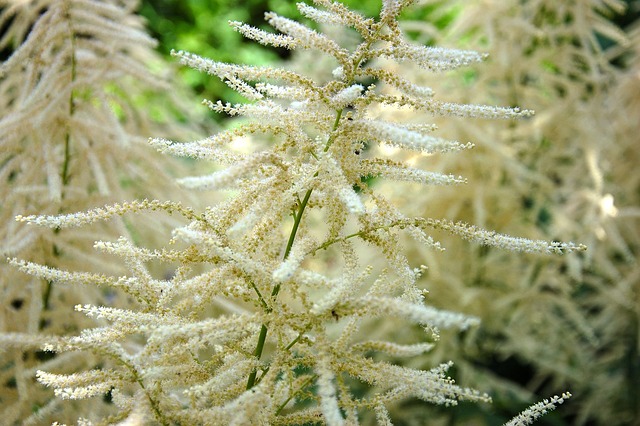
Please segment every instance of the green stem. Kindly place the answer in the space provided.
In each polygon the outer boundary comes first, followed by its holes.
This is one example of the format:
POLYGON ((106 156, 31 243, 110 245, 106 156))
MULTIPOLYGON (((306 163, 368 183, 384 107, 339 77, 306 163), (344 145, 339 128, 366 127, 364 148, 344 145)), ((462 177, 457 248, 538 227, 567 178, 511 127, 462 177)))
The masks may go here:
MULTIPOLYGON (((301 203, 298 212, 295 216, 294 224, 284 253, 284 261, 288 258, 291 250, 305 209, 312 193, 312 189, 308 189, 301 203)), ((266 324, 262 324, 254 355, 258 360, 261 358, 264 348, 268 329, 266 324)), ((257 368, 250 373, 247 383, 246 389, 249 390, 255 385, 257 373, 257 368)), ((271 296, 272 300, 276 298, 281 288, 281 284, 279 282, 272 291, 271 296)), ((271 308, 267 306, 264 310, 268 313, 271 313, 271 308)))
POLYGON ((309 252, 310 254, 314 254, 318 251, 325 249, 334 244, 340 242, 345 241, 349 239, 361 236, 365 234, 365 232, 364 231, 360 231, 343 237, 330 240, 326 242, 309 252))
MULTIPOLYGON (((42 300, 43 308, 41 308, 45 311, 49 310, 51 295, 53 287, 53 282, 50 280, 46 280, 45 288, 43 293, 42 300)), ((44 325, 44 322, 41 322, 41 325, 44 325)))
POLYGON ((130 368, 134 375, 136 383, 140 386, 148 400, 151 407, 155 414, 157 420, 159 420, 163 426, 169 426, 170 424, 164 416, 161 411, 159 406, 159 402, 154 399, 146 388, 142 380, 137 373, 134 367, 129 365, 128 363, 125 363, 126 366, 130 368))
POLYGON ((380 226, 371 228, 354 233, 327 241, 321 245, 310 251, 307 254, 313 255, 319 251, 327 248, 334 244, 341 242, 346 241, 352 238, 358 237, 362 237, 377 230, 388 230, 397 226, 403 227, 412 223, 406 220, 399 220, 393 222, 390 224, 380 226))
MULTIPOLYGON (((311 325, 309 325, 302 331, 301 331, 295 339, 285 347, 285 351, 287 351, 291 349, 304 335, 311 327, 311 325)), ((261 375, 260 379, 256 380, 255 384, 258 384, 267 373, 271 367, 267 366, 263 371, 262 375, 261 375)))
POLYGON ((302 337, 311 327, 309 324, 304 330, 300 332, 296 338, 288 345, 285 348, 285 350, 288 350, 292 348, 302 337))
MULTIPOLYGON (((76 49, 75 42, 75 34, 73 29, 71 26, 70 16, 68 16, 71 50, 70 78, 71 80, 69 98, 69 105, 68 112, 70 121, 75 112, 74 97, 74 93, 75 89, 74 86, 77 76, 75 49, 76 49)), ((70 179, 70 175, 71 139, 70 123, 67 123, 67 131, 65 136, 64 157, 63 169, 61 174, 63 187, 68 185, 70 179)))
POLYGON ((338 128, 341 117, 344 110, 345 109, 342 109, 337 111, 336 120, 335 118, 333 129, 331 135, 328 139, 324 149, 323 152, 327 152, 330 147, 332 144, 335 138, 335 130, 338 128))
MULTIPOLYGON (((70 157, 71 157, 70 150, 71 143, 70 142, 71 136, 69 130, 65 136, 64 154, 64 158, 63 169, 61 174, 63 187, 67 186, 70 180, 70 171, 69 173, 70 157)), ((64 198, 64 190, 62 196, 64 198)))
MULTIPOLYGON (((262 353, 266 339, 267 332, 268 330, 266 325, 262 324, 256 348, 254 352, 254 356, 259 360, 262 354, 262 353)), ((251 389, 255 385, 256 381, 257 373, 257 367, 252 370, 249 376, 246 387, 247 390, 251 389)))
POLYGON ((160 409, 159 401, 153 398, 149 391, 146 387, 135 366, 124 359, 117 352, 107 349, 103 354, 114 359, 118 363, 122 364, 130 373, 132 377, 131 381, 138 384, 147 398, 156 416, 156 419, 164 426, 169 426, 170 422, 165 418, 160 409))
MULTIPOLYGON (((303 200, 300 205, 299 211, 295 217, 294 224, 288 240, 284 255, 282 260, 286 260, 288 257, 292 248, 303 214, 304 210, 305 210, 313 190, 314 189, 308 189, 303 200)), ((280 290, 281 285, 279 282, 274 288, 271 294, 271 299, 275 298, 278 294, 280 290)))
MULTIPOLYGON (((295 214, 293 227, 288 240, 284 255, 284 260, 287 259, 293 246, 301 220, 313 190, 311 187, 307 191, 304 198, 300 204, 297 214, 295 214)), ((339 127, 344 108, 336 110, 336 116, 332 130, 323 150, 323 152, 327 152, 336 138, 336 131, 339 127)), ((268 330, 267 324, 262 324, 254 355, 259 361, 263 352, 268 330)), ((250 374, 247 382, 246 389, 249 390, 256 384, 257 370, 257 366, 250 374)), ((281 289, 281 285, 279 282, 273 289, 270 298, 274 301, 281 289)), ((360 65, 364 57, 364 50, 359 57, 354 59, 354 72, 360 65)), ((350 83, 354 80, 354 76, 350 75, 348 79, 350 83)), ((268 313, 271 313, 271 308, 268 307, 264 310, 268 313)), ((372 40, 367 43, 367 50, 372 43, 372 40)), ((377 36, 382 26, 375 31, 377 36)))
MULTIPOLYGON (((65 136, 64 145, 64 157, 61 174, 62 186, 61 199, 64 199, 65 193, 65 188, 70 181, 71 138, 70 123, 69 123, 75 112, 74 99, 74 86, 77 76, 77 63, 75 53, 76 48, 75 37, 75 33, 72 27, 70 14, 66 13, 65 19, 67 19, 71 49, 70 66, 70 86, 68 112, 69 119, 65 136)), ((47 281, 45 287, 42 298, 43 302, 43 309, 48 311, 53 287, 53 281, 47 281)), ((60 252, 58 248, 54 243, 53 248, 53 257, 60 257, 60 252)), ((53 231, 57 234, 59 229, 53 231)), ((67 10, 71 6, 67 5, 67 10)))
POLYGON ((286 405, 297 395, 314 380, 318 377, 318 376, 314 374, 310 377, 304 382, 303 383, 298 390, 293 393, 278 407, 275 413, 275 415, 279 415, 286 405))
POLYGON ((252 287, 258 296, 260 302, 263 307, 266 311, 269 311, 270 308, 269 307, 258 288, 252 280, 249 280, 250 283, 252 287))
POLYGON ((145 388, 143 382, 140 380, 138 380, 138 384, 140 385, 144 392, 155 414, 157 420, 161 422, 163 426, 169 426, 168 421, 164 417, 159 407, 158 403, 149 393, 145 388))
MULTIPOLYGON (((307 206, 313 190, 311 187, 307 191, 294 218, 294 223, 288 240, 283 259, 286 260, 291 252, 303 214, 307 206)), ((254 355, 259 361, 263 352, 268 330, 267 324, 262 324, 254 355)), ((343 110, 338 110, 333 128, 332 135, 328 140, 325 146, 324 151, 326 152, 335 138, 335 131, 338 127, 343 110)), ((247 383, 246 389, 249 390, 256 384, 257 368, 250 373, 247 383)), ((281 285, 279 282, 273 289, 271 295, 271 299, 274 300, 280 292, 281 285)), ((267 307, 265 312, 270 313, 271 308, 267 307)))

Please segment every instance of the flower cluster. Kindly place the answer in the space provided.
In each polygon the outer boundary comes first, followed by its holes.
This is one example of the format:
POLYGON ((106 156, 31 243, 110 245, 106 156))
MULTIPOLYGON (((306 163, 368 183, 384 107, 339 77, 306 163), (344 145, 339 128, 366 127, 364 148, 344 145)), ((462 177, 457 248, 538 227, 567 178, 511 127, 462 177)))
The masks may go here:
MULTIPOLYGON (((89 232, 85 229, 68 230, 59 215, 122 200, 146 197, 184 199, 171 190, 175 185, 172 173, 181 169, 178 162, 149 150, 146 141, 149 134, 164 133, 169 137, 190 137, 195 126, 179 122, 174 112, 181 90, 179 84, 170 84, 165 72, 150 72, 160 61, 153 49, 157 43, 144 32, 142 20, 133 13, 137 0, 51 0, 29 1, 0 0, 0 47, 3 57, 0 67, 0 281, 0 416, 2 424, 41 424, 55 420, 72 421, 87 409, 99 415, 113 409, 113 405, 101 400, 87 401, 60 413, 60 400, 48 389, 35 381, 35 370, 49 368, 67 372, 104 367, 105 359, 74 353, 49 353, 42 350, 42 344, 58 342, 58 338, 100 324, 85 316, 69 314, 74 304, 130 304, 121 293, 96 286, 98 274, 90 274, 78 281, 66 280, 60 270, 83 270, 117 274, 125 269, 91 249, 94 240, 120 234, 154 243, 154 234, 168 225, 163 217, 147 215, 144 221, 117 219, 95 225, 89 232), (21 257, 23 266, 31 262, 51 273, 51 279, 30 278, 4 261, 8 257, 21 257), (57 218, 55 229, 23 225, 15 220, 15 215, 25 215, 25 220, 33 219, 32 213, 57 218), (144 101, 153 106, 151 110, 137 110, 144 101), (92 283, 79 289, 69 283, 92 283)), ((83 217, 87 223, 119 214, 118 209, 147 208, 170 208, 169 203, 143 202, 110 207, 83 217)))
MULTIPOLYGON (((453 43, 465 49, 484 49, 490 54, 485 62, 460 76, 453 76, 442 96, 473 103, 492 98, 498 104, 526 103, 537 115, 505 125, 495 121, 435 119, 441 134, 462 140, 469 138, 476 144, 472 156, 433 156, 413 164, 464 175, 471 184, 395 196, 394 204, 416 205, 415 214, 442 217, 537 240, 582 241, 590 250, 571 256, 509 256, 499 251, 466 244, 453 237, 441 236, 441 244, 460 256, 435 255, 417 246, 409 255, 429 265, 429 288, 432 304, 475 314, 484 319, 478 332, 457 343, 445 338, 431 355, 440 361, 452 359, 452 354, 474 354, 471 362, 457 361, 458 378, 470 386, 489 386, 495 399, 513 396, 513 389, 504 389, 503 377, 493 380, 482 373, 488 368, 500 375, 500 366, 478 360, 515 359, 521 370, 532 374, 517 385, 525 402, 570 390, 575 395, 561 413, 578 424, 627 425, 639 416, 638 406, 627 397, 639 380, 628 354, 634 352, 638 339, 632 336, 639 310, 638 255, 639 175, 631 169, 640 161, 636 147, 640 123, 638 112, 638 13, 624 1, 580 0, 568 3, 545 0, 467 0, 442 3, 436 14, 453 17, 446 30, 435 33, 429 22, 406 22, 421 38, 443 45, 453 43)), ((422 73, 419 68, 405 64, 392 70, 419 85, 442 83, 442 77, 422 73)), ((421 122, 431 117, 405 114, 405 119, 421 122)))
POLYGON ((300 4, 301 13, 317 22, 351 27, 361 36, 360 44, 349 50, 327 35, 273 13, 266 13, 267 22, 283 34, 273 34, 235 21, 229 24, 241 33, 265 45, 319 51, 334 63, 334 71, 321 82, 290 70, 218 63, 187 52, 173 52, 181 63, 218 77, 251 102, 243 104, 204 101, 213 111, 243 118, 238 126, 207 139, 186 143, 157 138, 150 143, 163 152, 218 162, 221 168, 207 175, 181 178, 178 183, 188 190, 230 190, 228 199, 198 212, 175 203, 141 202, 115 205, 80 214, 51 217, 19 217, 26 222, 58 228, 83 225, 113 216, 156 209, 179 213, 190 222, 174 229, 165 249, 143 249, 124 237, 115 242, 98 241, 94 248, 122 259, 129 272, 121 276, 68 272, 19 260, 12 262, 24 272, 46 280, 109 285, 126 293, 137 303, 137 309, 78 304, 76 310, 101 322, 102 326, 83 330, 76 336, 58 339, 45 348, 55 352, 89 351, 110 359, 109 366, 72 374, 38 372, 38 379, 64 399, 92 398, 107 392, 119 411, 104 421, 114 422, 132 418, 163 424, 356 424, 374 418, 382 424, 391 424, 390 407, 408 398, 449 406, 461 400, 488 401, 490 396, 457 385, 449 375, 450 361, 422 370, 403 365, 399 360, 429 353, 441 329, 466 330, 478 324, 479 318, 431 306, 418 282, 425 268, 412 266, 405 253, 403 234, 435 250, 442 249, 430 234, 435 228, 478 243, 521 252, 560 253, 584 250, 584 246, 513 238, 450 221, 407 216, 377 189, 374 180, 389 179, 435 185, 462 185, 464 177, 413 168, 410 163, 388 159, 383 150, 389 145, 421 155, 443 154, 472 148, 472 144, 432 137, 433 126, 391 122, 375 116, 374 109, 381 104, 410 108, 436 116, 490 119, 528 118, 533 112, 514 108, 436 101, 434 91, 411 83, 378 66, 377 58, 414 63, 427 72, 450 70, 482 60, 484 55, 469 51, 427 47, 407 41, 398 27, 397 17, 412 0, 384 0, 378 20, 367 18, 330 0, 315 0, 316 7, 300 4), (229 149, 229 143, 240 138, 251 138, 254 149, 243 154, 229 149), (392 320, 397 328, 391 336, 374 332, 379 324, 392 320), (400 330, 416 328, 427 332, 417 341, 408 341, 400 330), (171 276, 154 274, 153 264, 171 265, 171 276), (360 253, 368 250, 376 254, 377 262, 363 265, 360 253))

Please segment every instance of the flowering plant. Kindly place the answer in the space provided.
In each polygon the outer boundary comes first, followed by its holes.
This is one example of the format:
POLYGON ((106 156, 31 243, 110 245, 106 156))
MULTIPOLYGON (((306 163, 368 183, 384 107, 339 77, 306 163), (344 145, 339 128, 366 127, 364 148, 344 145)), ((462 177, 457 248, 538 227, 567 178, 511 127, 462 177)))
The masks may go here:
MULTIPOLYGON (((204 101, 213 111, 252 119, 204 140, 182 143, 156 137, 150 144, 164 153, 212 161, 223 167, 210 174, 179 179, 184 189, 230 191, 229 199, 200 211, 176 202, 140 201, 115 204, 77 214, 20 216, 19 220, 58 229, 86 225, 126 214, 162 211, 183 216, 188 223, 175 229, 167 246, 156 250, 138 246, 128 239, 95 242, 96 250, 121 257, 130 273, 118 276, 86 272, 71 272, 22 260, 11 260, 22 271, 49 281, 110 286, 128 294, 137 307, 78 304, 76 310, 105 324, 100 327, 82 330, 79 336, 50 339, 44 347, 52 352, 89 351, 106 359, 102 367, 64 375, 38 370, 37 378, 64 399, 83 399, 108 394, 118 410, 102 422, 138 419, 166 424, 355 424, 372 414, 380 424, 392 424, 388 408, 399 400, 414 398, 435 404, 454 405, 460 400, 489 401, 488 395, 456 385, 447 374, 450 362, 419 371, 396 361, 429 352, 443 327, 464 330, 478 323, 478 318, 432 307, 418 283, 425 267, 410 264, 405 254, 405 234, 432 250, 444 250, 431 234, 440 230, 480 244, 516 251, 555 254, 584 250, 584 246, 511 237, 450 220, 407 216, 375 187, 375 179, 436 185, 464 185, 464 177, 416 168, 404 158, 386 155, 388 145, 421 157, 470 150, 474 145, 436 137, 434 125, 393 122, 376 115, 379 104, 468 119, 516 119, 529 117, 533 112, 516 108, 439 102, 431 88, 419 86, 386 69, 384 60, 415 63, 426 72, 449 71, 484 59, 479 52, 420 46, 404 38, 396 18, 413 0, 384 0, 378 20, 365 17, 331 0, 314 0, 318 8, 300 3, 300 13, 319 24, 351 27, 361 40, 349 49, 322 33, 273 13, 266 13, 267 22, 281 33, 275 34, 234 21, 229 24, 243 35, 269 46, 320 51, 334 62, 333 73, 321 82, 290 70, 219 63, 185 52, 173 52, 181 63, 219 77, 251 102, 243 104, 204 101), (397 327, 421 326, 427 334, 427 341, 403 342, 402 336, 377 335, 376 325, 393 319, 397 327), (250 152, 239 152, 228 145, 242 138, 251 140, 250 152), (363 264, 360 252, 375 252, 376 263, 363 264), (173 272, 158 276, 159 264, 173 272)), ((563 399, 557 398, 514 419, 514 424, 524 424, 563 399)))

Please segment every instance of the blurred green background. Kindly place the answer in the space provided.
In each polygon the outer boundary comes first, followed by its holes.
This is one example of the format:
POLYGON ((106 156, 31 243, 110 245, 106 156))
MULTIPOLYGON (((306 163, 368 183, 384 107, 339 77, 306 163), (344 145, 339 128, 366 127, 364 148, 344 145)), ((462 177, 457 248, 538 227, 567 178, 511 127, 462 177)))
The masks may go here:
MULTIPOLYGON (((264 20, 264 12, 273 11, 281 15, 304 22, 313 27, 315 23, 302 18, 296 7, 297 0, 241 0, 234 2, 223 0, 143 0, 139 13, 147 19, 149 32, 159 41, 159 51, 168 58, 172 49, 189 51, 217 61, 258 65, 272 64, 289 56, 290 52, 285 49, 269 48, 245 39, 226 23, 230 20, 241 21, 263 29, 272 29, 264 20)), ((219 80, 194 70, 180 67, 179 74, 186 84, 191 87, 198 97, 215 100, 220 99, 234 103, 245 100, 219 80)), ((447 1, 429 1, 427 5, 411 8, 403 14, 403 19, 427 21, 436 28, 443 29, 455 18, 456 9, 449 8, 449 14, 433 13, 444 8, 441 7, 447 1)), ((640 16, 640 0, 625 0, 628 6, 625 14, 611 18, 624 29, 637 21, 640 16)), ((380 9, 381 1, 341 0, 344 4, 368 16, 376 16, 380 9)), ((216 116, 216 120, 224 120, 224 116, 216 116)))
MULTIPOLYGON (((300 20, 313 27, 315 23, 302 17, 296 7, 296 0, 242 0, 235 2, 223 0, 144 0, 140 12, 147 20, 150 33, 160 42, 159 50, 168 57, 172 49, 189 51, 217 61, 258 65, 267 65, 289 57, 291 53, 289 50, 266 47, 244 38, 227 24, 228 20, 241 21, 265 30, 273 29, 263 20, 265 12, 272 11, 289 18, 300 20)), ((183 79, 199 96, 213 100, 222 99, 233 103, 244 101, 239 95, 217 79, 190 69, 182 68, 179 72, 183 79)), ((428 20, 441 29, 449 23, 451 16, 430 16, 439 2, 433 2, 429 7, 415 7, 402 14, 404 18, 415 20, 428 20)), ((380 9, 380 2, 372 1, 344 0, 344 4, 368 16, 376 16, 380 9)))

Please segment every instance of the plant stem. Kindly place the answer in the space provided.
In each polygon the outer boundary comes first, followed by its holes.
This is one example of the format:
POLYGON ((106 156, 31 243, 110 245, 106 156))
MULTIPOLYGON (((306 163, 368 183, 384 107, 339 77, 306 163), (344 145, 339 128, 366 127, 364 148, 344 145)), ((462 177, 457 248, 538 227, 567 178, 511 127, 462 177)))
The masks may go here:
MULTIPOLYGON (((293 246, 302 217, 312 193, 313 188, 307 189, 307 191, 294 218, 294 223, 284 252, 283 260, 287 259, 293 246)), ((262 324, 254 355, 259 361, 263 352, 268 330, 267 324, 262 324)), ((335 132, 338 128, 343 111, 341 108, 337 113, 333 127, 332 134, 325 145, 324 152, 328 150, 334 138, 335 132)), ((248 390, 255 386, 257 374, 257 367, 250 374, 247 383, 246 389, 248 390)), ((271 300, 275 299, 279 293, 281 288, 281 283, 278 283, 273 289, 271 295, 271 300)), ((269 314, 272 309, 266 306, 265 311, 269 314)))
MULTIPOLYGON (((76 54, 75 32, 71 24, 71 18, 67 9, 67 15, 71 48, 70 67, 70 80, 71 80, 69 96, 69 104, 68 113, 70 122, 75 112, 74 98, 75 86, 74 88, 77 75, 76 62, 76 54)), ((65 137, 63 169, 61 175, 63 188, 69 184, 70 178, 70 174, 69 169, 71 153, 71 138, 70 123, 67 123, 67 131, 65 137)), ((64 190, 62 196, 64 198, 64 190)))
POLYGON ((315 373, 314 375, 310 376, 299 388, 296 392, 292 393, 278 408, 275 413, 275 415, 279 415, 281 412, 289 402, 307 386, 314 380, 318 377, 315 373))
MULTIPOLYGON (((74 98, 75 84, 77 77, 77 66, 75 32, 72 26, 69 10, 69 4, 66 4, 65 18, 67 21, 69 33, 70 46, 70 84, 69 99, 67 128, 64 141, 64 159, 62 167, 61 176, 62 185, 60 197, 62 201, 65 196, 65 188, 69 185, 70 179, 71 140, 71 121, 75 112, 74 98)), ((43 310, 49 310, 50 300, 53 288, 53 282, 47 279, 42 297, 43 305, 43 310)), ((60 252, 58 248, 54 243, 53 248, 53 257, 60 257, 60 252)), ((58 234, 61 229, 56 229, 53 233, 58 234)))
MULTIPOLYGON (((295 214, 293 227, 289 237, 283 258, 287 259, 293 246, 298 229, 303 215, 313 190, 313 187, 307 190, 304 198, 300 204, 297 214, 295 214)), ((337 109, 332 130, 323 150, 326 154, 334 141, 336 136, 336 131, 340 125, 341 118, 345 108, 337 109)), ((263 323, 260 332, 254 355, 259 360, 263 352, 268 330, 267 325, 263 323)), ((246 390, 250 389, 256 384, 257 370, 257 366, 250 374, 247 383, 246 390)), ((364 51, 368 50, 373 41, 369 41, 366 45, 366 49, 354 60, 354 70, 359 67, 364 57, 364 51)), ((281 282, 275 285, 271 294, 271 299, 275 300, 281 288, 281 282)), ((354 73, 347 80, 349 81, 348 86, 354 82, 354 73)), ((268 314, 272 311, 271 306, 264 309, 268 314)), ((376 31, 376 35, 382 30, 381 24, 376 31)))
MULTIPOLYGON (((284 253, 284 261, 288 258, 296 236, 302 216, 311 195, 313 189, 308 189, 297 213, 295 216, 294 224, 284 253)), ((258 360, 260 359, 263 351, 268 329, 266 324, 262 324, 256 348, 254 354, 258 360)), ((250 373, 246 388, 248 390, 254 386, 257 374, 257 368, 250 373)), ((279 282, 273 289, 271 295, 272 300, 276 298, 281 288, 281 284, 279 282)), ((269 314, 272 309, 267 306, 265 310, 269 314)))

